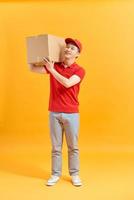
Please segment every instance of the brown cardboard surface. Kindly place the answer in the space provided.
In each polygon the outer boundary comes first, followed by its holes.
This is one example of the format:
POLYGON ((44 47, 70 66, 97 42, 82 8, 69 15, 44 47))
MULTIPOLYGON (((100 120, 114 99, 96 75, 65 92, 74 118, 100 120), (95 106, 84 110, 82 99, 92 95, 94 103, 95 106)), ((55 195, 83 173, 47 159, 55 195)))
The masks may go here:
POLYGON ((65 45, 65 39, 60 37, 48 34, 42 34, 38 35, 26 37, 27 53, 27 63, 33 63, 39 65, 40 65, 43 59, 43 57, 47 57, 51 58, 54 62, 59 62, 63 60, 63 52, 65 45))

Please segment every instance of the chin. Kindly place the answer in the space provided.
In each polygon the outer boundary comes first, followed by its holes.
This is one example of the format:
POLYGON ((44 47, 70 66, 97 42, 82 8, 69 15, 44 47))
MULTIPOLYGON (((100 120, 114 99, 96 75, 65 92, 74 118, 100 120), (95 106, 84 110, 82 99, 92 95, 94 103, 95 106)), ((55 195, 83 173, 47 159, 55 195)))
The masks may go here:
POLYGON ((64 58, 71 58, 71 55, 66 54, 65 53, 64 58))

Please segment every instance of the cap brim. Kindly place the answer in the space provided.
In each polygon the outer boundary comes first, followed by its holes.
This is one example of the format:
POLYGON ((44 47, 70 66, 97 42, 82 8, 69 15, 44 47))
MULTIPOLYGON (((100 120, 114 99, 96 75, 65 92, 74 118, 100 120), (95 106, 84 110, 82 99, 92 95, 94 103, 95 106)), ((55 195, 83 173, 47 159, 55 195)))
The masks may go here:
POLYGON ((77 43, 71 38, 66 38, 65 41, 66 44, 70 43, 75 44, 75 47, 76 45, 79 49, 80 51, 80 49, 77 43))

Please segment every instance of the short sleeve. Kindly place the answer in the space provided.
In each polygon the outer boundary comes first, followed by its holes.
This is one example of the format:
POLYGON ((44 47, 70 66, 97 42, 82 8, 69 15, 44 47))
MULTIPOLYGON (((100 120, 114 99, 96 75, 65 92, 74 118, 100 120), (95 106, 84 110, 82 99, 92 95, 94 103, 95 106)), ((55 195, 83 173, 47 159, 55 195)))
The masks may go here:
POLYGON ((75 71, 74 75, 78 75, 80 77, 81 81, 82 81, 86 73, 84 68, 81 67, 75 71))
POLYGON ((45 69, 48 75, 50 73, 48 69, 47 69, 45 65, 42 66, 45 68, 45 69))

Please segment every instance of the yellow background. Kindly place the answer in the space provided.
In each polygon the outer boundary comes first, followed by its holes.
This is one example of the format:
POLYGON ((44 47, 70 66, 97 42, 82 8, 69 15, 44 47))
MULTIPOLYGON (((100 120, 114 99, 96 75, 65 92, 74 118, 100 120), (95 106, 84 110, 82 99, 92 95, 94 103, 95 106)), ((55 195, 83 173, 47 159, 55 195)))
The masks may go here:
POLYGON ((1 155, 0 159, 1 168, 2 200, 9 199, 8 194, 14 199, 19 199, 15 194, 23 193, 24 199, 50 199, 55 197, 60 192, 59 187, 63 192, 60 199, 67 199, 64 191, 70 192, 68 198, 74 198, 81 199, 84 195, 88 195, 90 199, 129 200, 134 197, 132 190, 134 141, 133 131, 134 132, 133 120, 134 114, 134 96, 133 96, 134 84, 134 1, 103 1, 98 1, 14 1, 0 2, 0 111, 0 141, 1 155), (81 174, 85 181, 85 187, 76 190, 69 183, 67 167, 67 148, 65 143, 63 151, 64 159, 63 171, 64 179, 53 189, 48 191, 43 184, 43 181, 49 177, 50 171, 50 143, 48 121, 49 78, 49 75, 37 74, 29 71, 27 63, 26 46, 25 38, 28 36, 47 33, 63 37, 71 37, 79 39, 83 45, 83 50, 80 57, 77 62, 86 69, 86 75, 81 85, 81 89, 79 97, 81 122, 80 127, 79 141, 81 158, 81 174), (8 185, 9 194, 7 192, 7 182, 12 183, 8 185), (29 194, 26 198, 24 194, 28 190, 29 194), (34 181, 31 177, 37 178, 34 181))

